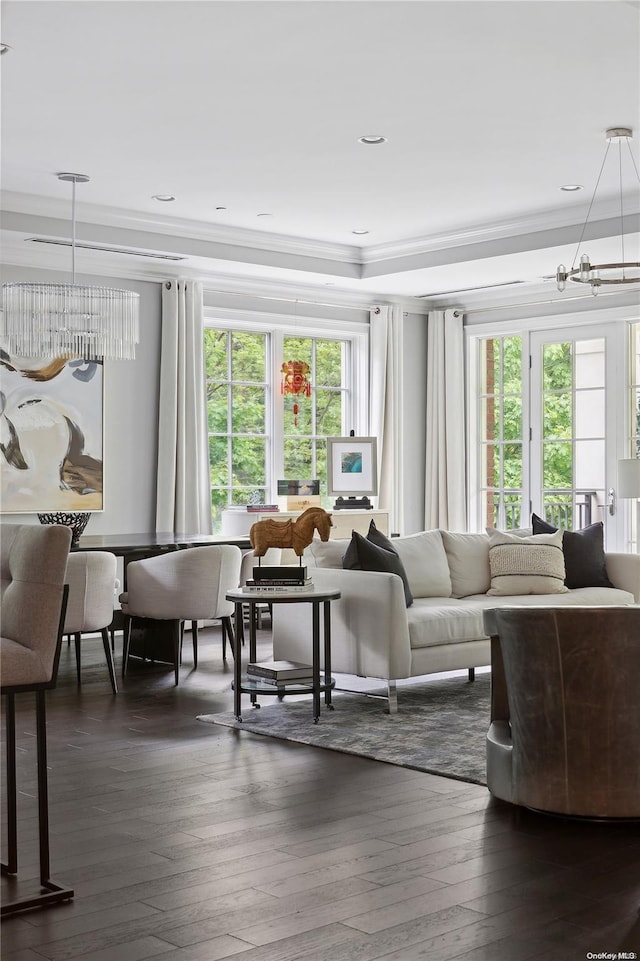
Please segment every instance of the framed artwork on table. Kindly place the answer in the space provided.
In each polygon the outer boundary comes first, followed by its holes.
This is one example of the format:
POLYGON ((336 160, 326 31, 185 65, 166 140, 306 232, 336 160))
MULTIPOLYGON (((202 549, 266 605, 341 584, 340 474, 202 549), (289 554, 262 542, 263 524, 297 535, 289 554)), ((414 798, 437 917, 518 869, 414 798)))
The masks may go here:
POLYGON ((14 357, 0 349, 0 512, 7 513, 103 511, 104 409, 103 364, 75 358, 41 359, 14 357))
POLYGON ((327 437, 327 492, 329 496, 377 496, 377 441, 375 437, 350 437, 327 437))

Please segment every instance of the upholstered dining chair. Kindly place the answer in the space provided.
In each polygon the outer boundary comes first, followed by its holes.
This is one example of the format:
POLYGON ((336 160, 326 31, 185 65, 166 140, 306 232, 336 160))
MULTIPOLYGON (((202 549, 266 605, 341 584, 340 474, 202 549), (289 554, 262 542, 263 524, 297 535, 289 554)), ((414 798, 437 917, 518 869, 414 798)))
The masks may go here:
POLYGON ((2 903, 2 916, 71 899, 74 895, 73 890, 51 879, 50 868, 46 720, 46 691, 55 687, 56 683, 68 589, 65 582, 67 560, 71 541, 71 530, 66 526, 2 525, 0 532, 0 591, 2 603, 2 619, 0 643, 1 673, 0 693, 5 697, 6 723, 7 863, 1 863, 2 874, 14 878, 18 872, 18 838, 15 694, 31 693, 35 694, 39 850, 40 868, 40 894, 32 896, 23 895, 2 903))
POLYGON ((79 551, 70 553, 67 564, 66 579, 69 586, 69 594, 63 633, 74 638, 78 686, 81 684, 81 634, 92 633, 101 633, 112 690, 116 695, 117 686, 112 647, 110 643, 109 628, 113 620, 114 590, 116 579, 117 560, 114 554, 101 551, 79 551))
POLYGON ((640 606, 621 607, 503 608, 485 612, 485 630, 491 637, 491 722, 487 737, 487 785, 491 793, 500 799, 544 812, 595 819, 640 817, 640 606))
POLYGON ((192 621, 194 668, 197 668, 197 621, 220 619, 222 626, 223 657, 226 657, 226 643, 228 638, 233 653, 235 643, 231 618, 235 606, 226 600, 226 593, 239 585, 241 562, 241 551, 236 545, 214 545, 183 549, 129 563, 127 570, 127 591, 119 596, 125 619, 123 662, 123 677, 127 673, 131 642, 132 618, 142 618, 170 623, 175 684, 179 684, 179 670, 184 622, 192 621))

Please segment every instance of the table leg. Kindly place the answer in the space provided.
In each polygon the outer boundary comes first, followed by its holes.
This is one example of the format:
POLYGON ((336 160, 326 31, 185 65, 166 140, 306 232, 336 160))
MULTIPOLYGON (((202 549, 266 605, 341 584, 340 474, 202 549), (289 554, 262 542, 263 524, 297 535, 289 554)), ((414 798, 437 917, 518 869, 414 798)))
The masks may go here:
MULTIPOLYGON (((257 655, 257 641, 256 637, 258 614, 257 604, 254 602, 249 602, 250 620, 249 658, 249 663, 255 663, 257 655)), ((259 708, 260 706, 257 702, 257 696, 254 692, 250 692, 250 699, 251 703, 254 708, 259 708)))
POLYGON ((320 649, 319 632, 320 602, 315 600, 312 604, 313 616, 313 651, 312 655, 313 675, 313 695, 314 723, 318 723, 320 715, 320 649))
POLYGON ((243 612, 243 606, 241 602, 235 603, 235 629, 236 641, 233 652, 234 656, 234 715, 236 720, 242 722, 241 709, 241 692, 240 688, 241 680, 241 665, 242 653, 241 646, 238 639, 241 635, 243 612))
POLYGON ((323 602, 324 632, 324 681, 326 686, 325 693, 325 703, 328 707, 332 711, 334 708, 331 702, 331 622, 330 601, 323 602))

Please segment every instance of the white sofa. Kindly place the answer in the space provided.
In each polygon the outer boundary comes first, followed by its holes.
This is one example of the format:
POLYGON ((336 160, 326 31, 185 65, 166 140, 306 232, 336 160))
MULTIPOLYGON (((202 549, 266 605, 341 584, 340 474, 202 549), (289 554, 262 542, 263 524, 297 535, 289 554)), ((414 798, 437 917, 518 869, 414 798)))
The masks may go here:
MULTIPOLYGON (((563 593, 498 596, 487 594, 491 581, 489 565, 489 537, 484 534, 461 534, 436 530, 393 539, 393 545, 402 560, 414 600, 407 608, 402 580, 397 574, 342 569, 342 558, 349 540, 312 541, 303 558, 318 589, 340 589, 341 598, 331 603, 332 672, 386 680, 391 713, 397 710, 396 680, 468 668, 473 679, 473 668, 490 665, 490 641, 483 628, 483 610, 503 606, 530 605, 626 605, 640 602, 640 555, 613 553, 605 554, 607 574, 614 587, 584 587, 563 593)), ((274 658, 305 662, 309 660, 311 625, 311 605, 273 605, 273 638, 274 658)))

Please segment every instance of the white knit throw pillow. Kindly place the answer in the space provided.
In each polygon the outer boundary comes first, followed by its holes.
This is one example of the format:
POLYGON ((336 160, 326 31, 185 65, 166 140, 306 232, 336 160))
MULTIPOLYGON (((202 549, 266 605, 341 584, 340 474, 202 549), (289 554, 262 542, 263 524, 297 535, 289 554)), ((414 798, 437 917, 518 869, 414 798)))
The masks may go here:
POLYGON ((489 532, 489 559, 491 579, 491 587, 486 594, 497 596, 508 596, 534 594, 555 594, 566 593, 564 556, 562 546, 562 531, 525 537, 520 537, 496 530, 489 532))

